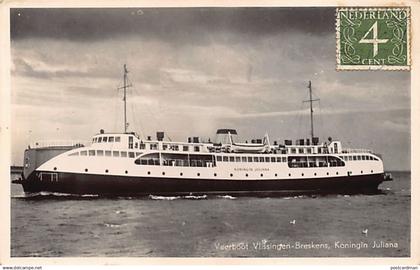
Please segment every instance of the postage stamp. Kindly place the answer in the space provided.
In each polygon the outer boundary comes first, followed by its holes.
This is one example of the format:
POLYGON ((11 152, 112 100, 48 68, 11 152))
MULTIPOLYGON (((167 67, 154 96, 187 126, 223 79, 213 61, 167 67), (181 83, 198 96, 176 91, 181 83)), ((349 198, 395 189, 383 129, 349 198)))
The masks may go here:
POLYGON ((410 8, 406 7, 398 8, 336 8, 337 67, 337 70, 410 70, 410 8))

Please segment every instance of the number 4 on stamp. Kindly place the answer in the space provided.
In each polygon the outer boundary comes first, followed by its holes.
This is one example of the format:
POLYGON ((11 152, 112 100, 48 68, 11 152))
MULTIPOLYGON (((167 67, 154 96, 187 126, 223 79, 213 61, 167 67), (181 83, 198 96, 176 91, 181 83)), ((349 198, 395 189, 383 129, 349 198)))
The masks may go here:
POLYGON ((336 27, 337 31, 336 35, 337 41, 337 70, 410 70, 410 8, 389 8, 337 8, 336 27))

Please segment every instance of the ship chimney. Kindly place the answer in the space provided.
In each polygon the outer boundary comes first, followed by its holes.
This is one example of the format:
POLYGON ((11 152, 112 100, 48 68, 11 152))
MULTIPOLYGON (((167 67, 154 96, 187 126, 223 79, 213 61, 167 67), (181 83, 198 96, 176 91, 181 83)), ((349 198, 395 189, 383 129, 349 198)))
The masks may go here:
POLYGON ((164 136, 164 132, 157 132, 156 135, 158 141, 163 141, 164 136))

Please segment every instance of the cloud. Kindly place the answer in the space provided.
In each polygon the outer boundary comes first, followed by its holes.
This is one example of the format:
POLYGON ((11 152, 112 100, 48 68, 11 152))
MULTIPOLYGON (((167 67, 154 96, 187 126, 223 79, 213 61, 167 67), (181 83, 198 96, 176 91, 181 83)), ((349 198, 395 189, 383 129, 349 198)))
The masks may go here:
POLYGON ((267 132, 276 139, 306 137, 309 133, 308 105, 301 102, 308 99, 308 80, 312 81, 314 96, 322 100, 314 103, 316 134, 321 137, 330 136, 352 142, 352 146, 361 146, 398 153, 386 162, 407 168, 410 163, 402 157, 409 150, 410 88, 410 72, 336 72, 335 67, 335 48, 334 15, 332 9, 276 10, 207 10, 147 10, 141 15, 134 14, 135 18, 122 19, 121 25, 112 25, 128 11, 132 12, 138 9, 104 10, 26 10, 13 10, 13 16, 22 11, 21 18, 12 18, 13 29, 12 56, 12 97, 14 130, 13 153, 15 161, 21 160, 22 148, 31 140, 57 137, 86 139, 102 128, 108 131, 120 131, 123 126, 122 92, 116 89, 122 85, 122 66, 127 63, 131 87, 127 90, 128 100, 127 109, 131 129, 147 136, 158 130, 165 130, 173 140, 183 140, 190 135, 208 137, 219 127, 237 128, 245 139, 256 137, 267 132), (124 24, 128 30, 119 31, 124 24))
POLYGON ((334 8, 238 8, 201 8, 104 8, 98 9, 90 8, 44 9, 34 8, 23 8, 11 9, 11 36, 13 40, 35 37, 64 39, 78 41, 88 41, 118 38, 125 36, 136 36, 141 35, 149 39, 156 39, 179 44, 208 44, 211 40, 211 33, 220 32, 230 32, 249 37, 260 37, 286 31, 310 31, 316 33, 325 33, 334 29, 334 8))

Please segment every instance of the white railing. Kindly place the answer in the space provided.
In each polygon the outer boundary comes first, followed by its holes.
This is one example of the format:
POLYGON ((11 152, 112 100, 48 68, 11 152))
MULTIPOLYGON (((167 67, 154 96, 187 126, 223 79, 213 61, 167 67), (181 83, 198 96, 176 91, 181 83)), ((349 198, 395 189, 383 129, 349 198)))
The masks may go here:
POLYGON ((372 153, 372 151, 367 149, 342 149, 342 153, 372 153))
POLYGON ((73 140, 49 140, 45 141, 40 141, 34 142, 29 145, 30 148, 34 148, 53 147, 61 147, 80 146, 85 146, 89 144, 90 143, 89 141, 73 140))

